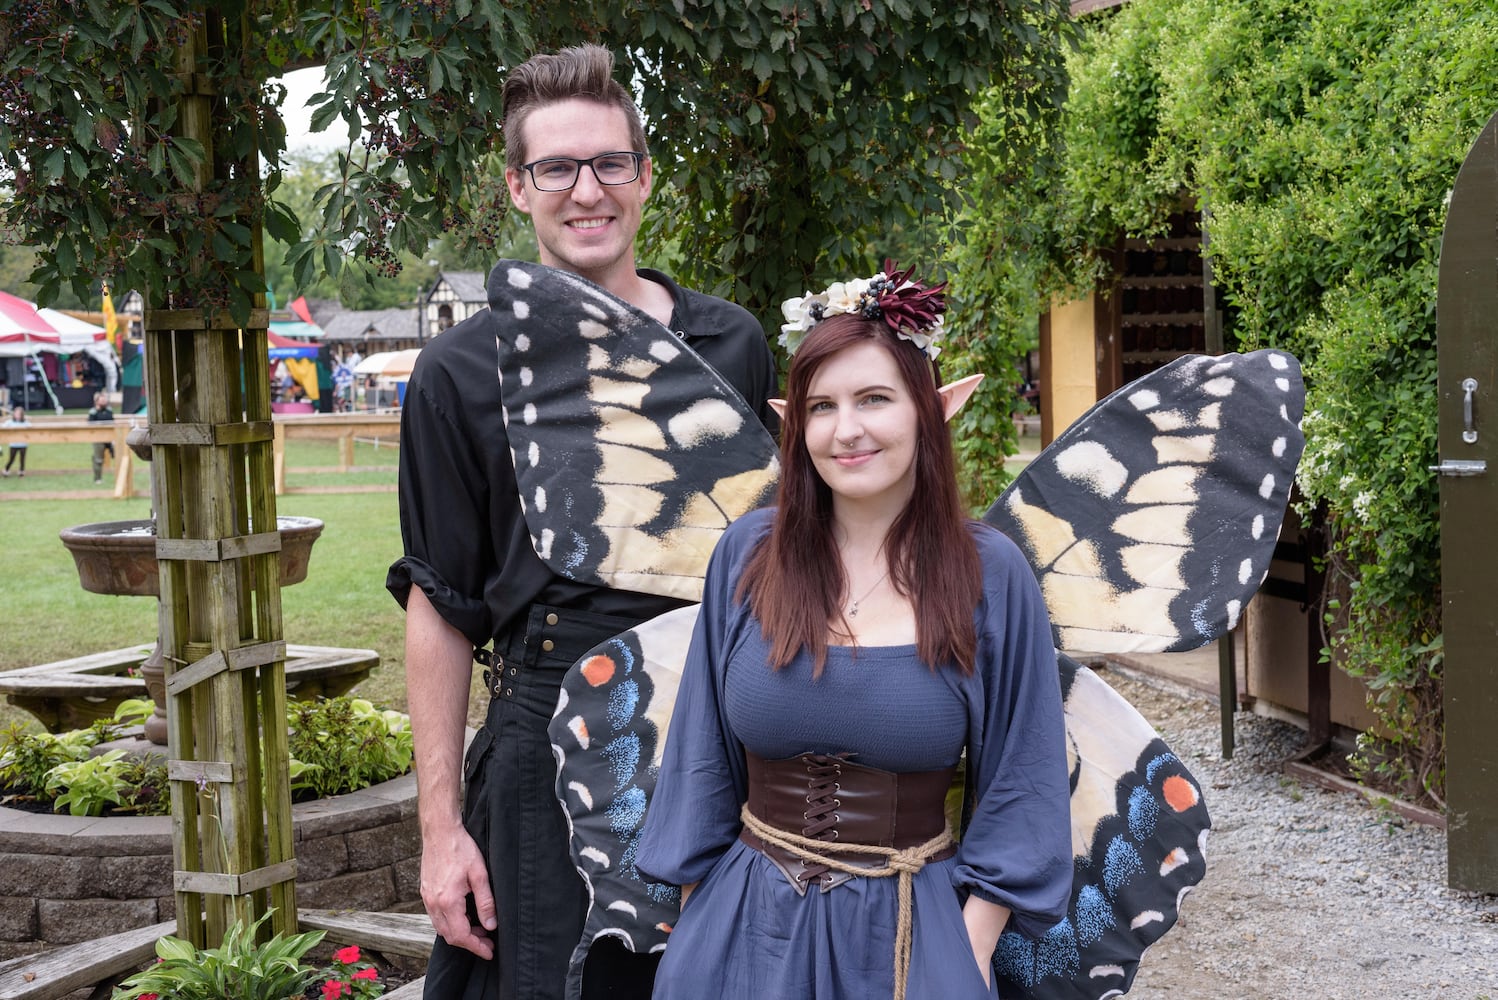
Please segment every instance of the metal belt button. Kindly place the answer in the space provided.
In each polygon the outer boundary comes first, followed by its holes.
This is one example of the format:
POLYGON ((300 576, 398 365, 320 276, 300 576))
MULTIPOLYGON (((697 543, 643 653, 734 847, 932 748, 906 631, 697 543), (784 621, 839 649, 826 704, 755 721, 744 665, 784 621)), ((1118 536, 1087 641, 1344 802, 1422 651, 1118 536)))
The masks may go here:
POLYGON ((545 618, 546 624, 554 626, 554 625, 558 624, 559 619, 556 613, 552 612, 547 614, 545 618))
POLYGON ((554 643, 551 639, 547 639, 542 642, 541 646, 543 651, 549 652, 554 649, 554 643))

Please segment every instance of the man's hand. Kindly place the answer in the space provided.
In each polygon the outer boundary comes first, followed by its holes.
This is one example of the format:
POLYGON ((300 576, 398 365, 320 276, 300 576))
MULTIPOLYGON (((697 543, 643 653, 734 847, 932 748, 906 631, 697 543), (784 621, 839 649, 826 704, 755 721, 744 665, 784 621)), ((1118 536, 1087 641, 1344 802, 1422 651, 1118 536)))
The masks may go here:
POLYGON ((438 834, 427 833, 424 837, 421 871, 421 890, 423 901, 436 933, 453 946, 467 950, 485 960, 493 959, 494 953, 492 934, 497 927, 496 905, 490 886, 487 865, 475 842, 461 825, 456 825, 438 834))
POLYGON ((407 599, 406 646, 407 689, 418 789, 418 810, 423 842, 420 891, 436 932, 453 946, 463 948, 488 961, 495 954, 491 935, 497 926, 496 908, 484 854, 463 826, 461 803, 462 748, 472 668, 472 644, 438 614, 420 588, 413 587, 407 599))

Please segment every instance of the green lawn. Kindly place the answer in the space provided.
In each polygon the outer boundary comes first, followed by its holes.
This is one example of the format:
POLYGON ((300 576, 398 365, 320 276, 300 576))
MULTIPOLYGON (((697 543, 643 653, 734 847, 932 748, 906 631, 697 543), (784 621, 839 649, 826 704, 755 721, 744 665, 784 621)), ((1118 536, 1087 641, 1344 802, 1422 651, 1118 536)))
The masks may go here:
MULTIPOLYGON (((347 473, 337 473, 338 450, 336 441, 295 441, 287 442, 287 487, 366 487, 395 484, 399 449, 388 444, 378 447, 360 441, 355 444, 353 465, 347 473)), ((26 477, 20 478, 13 467, 11 477, 0 479, 0 493, 92 491, 105 495, 112 491, 115 475, 113 466, 106 470, 101 484, 93 484, 91 467, 92 447, 90 443, 60 444, 32 444, 28 449, 26 477)), ((150 465, 137 461, 134 465, 134 485, 137 492, 148 496, 150 490, 150 465)))
MULTIPOLYGON (((147 498, 0 503, 0 608, 5 608, 5 642, 0 645, 0 670, 33 665, 152 640, 156 627, 155 600, 147 597, 113 597, 83 592, 71 557, 57 536, 63 527, 89 522, 149 517, 147 498)), ((404 614, 384 589, 385 571, 401 550, 395 493, 291 495, 279 498, 279 513, 315 517, 325 521, 324 532, 313 548, 307 580, 282 590, 285 638, 294 643, 371 648, 381 653, 382 666, 358 688, 360 694, 388 707, 405 708, 403 649, 404 614)), ((0 725, 31 716, 6 704, 0 707, 0 725)), ((475 699, 475 709, 482 718, 483 699, 475 699)), ((329 477, 318 475, 319 486, 329 477)))

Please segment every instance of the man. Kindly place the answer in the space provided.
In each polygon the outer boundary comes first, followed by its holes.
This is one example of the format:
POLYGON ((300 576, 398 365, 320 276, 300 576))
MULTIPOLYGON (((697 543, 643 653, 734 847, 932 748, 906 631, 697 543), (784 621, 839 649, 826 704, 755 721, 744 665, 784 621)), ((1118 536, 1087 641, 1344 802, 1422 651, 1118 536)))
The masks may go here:
MULTIPOLYGON (((408 387, 403 414, 400 495, 405 555, 392 566, 386 585, 407 610, 406 666, 423 838, 422 895, 439 937, 428 970, 426 997, 447 1000, 562 997, 570 956, 584 926, 588 896, 568 854, 566 822, 554 794, 555 767, 546 730, 565 669, 597 643, 679 605, 680 601, 586 585, 557 576, 536 556, 523 518, 499 395, 495 313, 486 310, 435 337, 424 349, 408 387), (475 649, 492 641, 488 718, 464 761, 461 749, 475 649)), ((660 272, 636 269, 633 244, 654 176, 639 112, 612 75, 613 57, 600 47, 587 46, 536 57, 511 71, 504 88, 506 179, 514 206, 531 217, 544 265, 577 273, 648 314, 675 332, 734 387, 763 421, 774 389, 774 365, 761 329, 750 313, 728 302, 682 289, 660 272)), ((647 997, 655 959, 632 955, 610 939, 592 948, 584 975, 584 997, 647 997)))
MULTIPOLYGON (((107 453, 111 460, 115 457, 113 442, 97 441, 93 443, 92 456, 93 479, 96 484, 101 483, 105 454, 107 453)), ((96 392, 93 399, 94 406, 86 418, 91 422, 113 422, 114 416, 108 405, 107 393, 96 392)))

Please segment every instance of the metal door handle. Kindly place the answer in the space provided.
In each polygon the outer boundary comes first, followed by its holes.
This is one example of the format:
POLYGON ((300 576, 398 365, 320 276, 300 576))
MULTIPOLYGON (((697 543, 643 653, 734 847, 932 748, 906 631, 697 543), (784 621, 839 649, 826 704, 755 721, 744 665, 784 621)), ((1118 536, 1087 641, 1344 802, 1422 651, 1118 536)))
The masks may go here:
POLYGON ((1444 460, 1438 465, 1429 466, 1428 470, 1443 476, 1460 477, 1468 477, 1486 474, 1486 460, 1444 460))
POLYGON ((1478 435, 1474 427, 1474 394, 1479 385, 1476 379, 1470 377, 1463 380, 1461 386, 1464 392, 1463 405, 1463 418, 1464 428, 1461 439, 1468 444, 1476 443, 1478 435))

